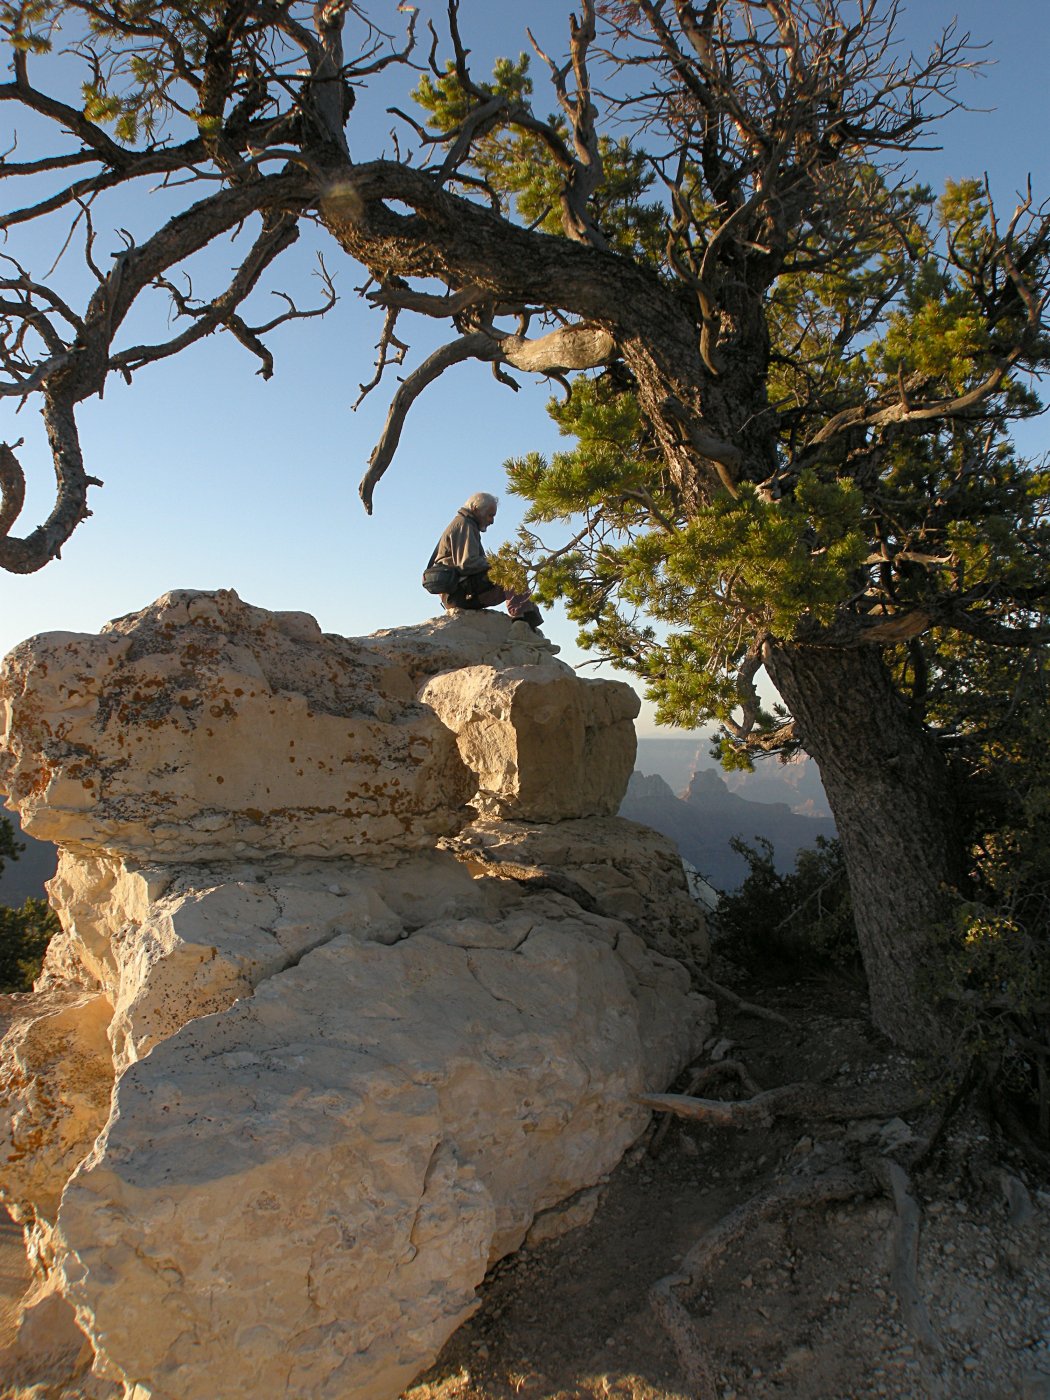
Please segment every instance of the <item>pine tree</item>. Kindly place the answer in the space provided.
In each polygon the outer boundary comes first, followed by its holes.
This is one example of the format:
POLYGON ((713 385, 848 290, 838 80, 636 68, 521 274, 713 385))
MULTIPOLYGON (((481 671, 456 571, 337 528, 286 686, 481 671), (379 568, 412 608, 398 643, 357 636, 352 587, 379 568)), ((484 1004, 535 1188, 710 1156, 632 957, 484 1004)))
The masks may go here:
POLYGON ((126 378, 225 329, 272 373, 267 337, 279 321, 322 311, 289 303, 283 316, 253 312, 253 295, 308 218, 367 273, 364 295, 384 316, 373 388, 406 359, 405 323, 415 314, 452 323, 450 342, 404 374, 360 489, 369 510, 409 411, 425 386, 466 358, 490 363, 497 375, 545 373, 571 392, 559 419, 578 445, 550 460, 514 464, 512 484, 535 503, 531 525, 570 520, 569 539, 521 551, 548 596, 564 596, 593 645, 644 677, 667 720, 721 722, 731 756, 803 746, 817 761, 837 821, 877 1024, 901 1043, 931 1049, 952 1036, 919 971, 947 964, 938 931, 952 924, 976 877, 952 770, 922 691, 923 659, 958 639, 1034 654, 1046 644, 1046 476, 1011 451, 1010 423, 1039 409, 1030 384, 1046 367, 1050 220, 1029 195, 1003 220, 980 184, 952 185, 938 201, 900 182, 899 162, 953 106, 955 79, 973 56, 951 28, 923 59, 896 48, 892 0, 850 6, 826 0, 581 0, 563 60, 541 56, 554 114, 538 114, 529 64, 504 59, 488 83, 472 74, 455 0, 448 5, 449 63, 432 46, 405 145, 372 160, 346 140, 358 87, 409 57, 415 20, 401 49, 353 5, 27 0, 0 6, 14 74, 0 95, 54 129, 52 154, 1 167, 30 192, 0 220, 7 231, 66 215, 92 274, 87 303, 74 309, 40 270, 11 263, 3 280, 0 391, 39 401, 55 457, 57 498, 48 518, 22 538, 11 532, 22 506, 22 473, 13 447, 0 448, 0 566, 25 573, 46 565, 90 512, 76 410, 117 372, 126 378), (105 224, 107 198, 165 183, 155 234, 131 246, 105 224), (225 285, 202 295, 180 273, 201 250, 242 230, 239 265, 225 285), (130 312, 167 296, 179 326, 123 341, 130 312), (764 667, 783 707, 765 714, 754 682, 764 667), (81 61, 85 87, 70 98, 67 64, 81 61))

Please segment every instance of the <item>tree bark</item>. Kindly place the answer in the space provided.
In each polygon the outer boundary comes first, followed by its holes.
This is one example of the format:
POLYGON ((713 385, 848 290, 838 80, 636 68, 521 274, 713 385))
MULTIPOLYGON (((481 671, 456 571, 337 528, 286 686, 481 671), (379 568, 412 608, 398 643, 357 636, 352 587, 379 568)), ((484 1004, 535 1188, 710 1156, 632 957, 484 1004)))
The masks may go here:
POLYGON ((966 878, 965 855, 949 772, 935 741, 901 699, 877 647, 836 648, 794 643, 769 643, 765 653, 766 670, 796 719, 802 744, 817 763, 844 850, 856 926, 868 982, 873 1020, 896 1043, 914 1051, 939 1054, 948 1047, 948 1026, 937 1010, 936 988, 945 950, 934 929, 951 916, 966 878))

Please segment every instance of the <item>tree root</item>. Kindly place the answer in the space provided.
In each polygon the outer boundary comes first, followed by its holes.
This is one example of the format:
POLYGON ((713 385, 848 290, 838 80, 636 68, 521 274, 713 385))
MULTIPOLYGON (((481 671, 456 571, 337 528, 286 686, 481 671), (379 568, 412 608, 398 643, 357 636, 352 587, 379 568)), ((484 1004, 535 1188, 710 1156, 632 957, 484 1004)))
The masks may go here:
POLYGON ((1024 1183, 1013 1173, 1001 1168, 995 1175, 1003 1193, 1008 1211, 1008 1223, 1011 1227, 1026 1226, 1034 1216, 1034 1209, 1030 1195, 1024 1183))
POLYGON ((1000 1127, 1009 1138, 1022 1152, 1029 1165, 1044 1175, 1050 1172, 1050 1152, 1037 1142, 1017 1111, 1005 1096, 1001 1095, 992 1100, 992 1112, 1000 1127))
POLYGON ((896 1209, 891 1245, 890 1283, 898 1298, 902 1320, 918 1343, 937 1356, 943 1349, 933 1327, 918 1282, 918 1254, 922 1212, 913 1194, 908 1174, 899 1163, 886 1157, 870 1165, 834 1167, 816 1176, 783 1177, 733 1209, 698 1239, 683 1259, 679 1270, 658 1280, 650 1290, 650 1304, 673 1345, 694 1400, 715 1400, 717 1393, 712 1366, 695 1321, 676 1293, 683 1288, 697 1289, 705 1283, 714 1264, 729 1247, 763 1221, 828 1204, 891 1193, 896 1209))
POLYGON ((799 1029, 790 1019, 776 1012, 744 1000, 728 988, 714 980, 695 965, 691 965, 690 970, 701 988, 716 998, 727 1002, 742 1014, 783 1025, 797 1034, 799 1029))
MULTIPOLYGON (((716 1260, 728 1247, 762 1221, 831 1202, 886 1193, 894 1199, 895 1217, 890 1247, 890 1283, 899 1300, 901 1318, 920 1345, 936 1355, 942 1350, 918 1286, 918 1261, 921 1215, 906 1168, 892 1158, 884 1157, 855 1166, 839 1165, 816 1176, 802 1175, 780 1179, 733 1210, 694 1244, 677 1272, 658 1281, 649 1292, 652 1307, 674 1347, 692 1394, 699 1400, 713 1400, 717 1393, 714 1373, 694 1321, 677 1295, 680 1288, 701 1286, 716 1260)), ((768 1127, 777 1117, 843 1121, 895 1117, 926 1105, 929 1096, 914 1094, 906 1104, 897 1096, 804 1081, 758 1092, 740 1062, 730 1061, 696 1070, 688 1082, 688 1094, 638 1095, 638 1103, 667 1114, 654 1139, 654 1147, 672 1115, 729 1128, 768 1127), (734 1101, 695 1098, 696 1089, 730 1073, 752 1092, 749 1099, 734 1101)), ((921 1140, 919 1156, 927 1156, 931 1143, 929 1138, 921 1140)), ((937 1116, 933 1137, 943 1126, 942 1115, 937 1116)))
POLYGON ((898 1296, 902 1319, 920 1344, 935 1354, 941 1353, 941 1346, 932 1326, 918 1283, 918 1251, 921 1221, 921 1210, 911 1191, 910 1180, 906 1171, 899 1163, 884 1157, 878 1170, 892 1194, 896 1209, 896 1218, 891 1244, 891 1282, 898 1296))
MULTIPOLYGON (((729 1075, 735 1077, 752 1097, 761 1093, 759 1086, 752 1080, 744 1064, 740 1061, 727 1059, 701 1067, 693 1071, 687 1083, 683 1096, 689 1098, 695 1095, 698 1089, 729 1075)), ((654 1156, 658 1153, 674 1115, 668 1111, 661 1119, 656 1128, 649 1146, 650 1155, 654 1156)))
POLYGON ((738 1128, 767 1127, 778 1117, 800 1117, 844 1121, 867 1118, 887 1118, 913 1111, 927 1102, 927 1096, 915 1094, 907 1103, 881 1095, 862 1096, 853 1088, 839 1089, 806 1080, 754 1094, 750 1099, 735 1101, 705 1099, 676 1094, 648 1094, 636 1096, 636 1101, 646 1107, 720 1127, 738 1128))
POLYGON ((677 1295, 679 1288, 699 1286, 716 1260, 734 1242, 764 1220, 828 1202, 874 1195, 879 1188, 871 1172, 836 1168, 818 1176, 781 1179, 731 1211, 714 1228, 704 1233, 685 1256, 678 1272, 659 1279, 649 1293, 652 1308, 673 1345, 689 1387, 696 1400, 715 1400, 717 1389, 711 1364, 694 1320, 677 1295))

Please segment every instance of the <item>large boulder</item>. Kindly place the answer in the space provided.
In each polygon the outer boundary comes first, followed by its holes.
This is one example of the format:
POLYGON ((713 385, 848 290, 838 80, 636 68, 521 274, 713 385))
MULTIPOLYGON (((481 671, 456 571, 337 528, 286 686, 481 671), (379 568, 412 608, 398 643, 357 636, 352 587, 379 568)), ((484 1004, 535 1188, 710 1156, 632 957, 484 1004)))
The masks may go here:
POLYGON ((636 746, 633 720, 639 709, 638 695, 625 683, 599 680, 581 681, 572 671, 532 665, 500 670, 486 664, 443 673, 431 678, 420 691, 420 697, 457 736, 461 758, 477 777, 479 787, 471 803, 482 815, 536 822, 555 822, 582 817, 615 815, 622 800, 633 768, 636 746))
MULTIPOLYGON (((711 1030, 710 1006, 692 994, 683 968, 654 954, 622 923, 583 912, 556 895, 530 896, 498 880, 475 881, 447 856, 440 876, 449 898, 433 900, 433 918, 415 929, 374 917, 382 891, 348 890, 347 904, 363 917, 218 1012, 191 1018, 117 1078, 108 1126, 64 1190, 56 1237, 64 1292, 85 1320, 106 1374, 170 1397, 302 1395, 376 1400, 396 1396, 475 1306, 475 1291, 489 1264, 519 1245, 537 1215, 602 1179, 647 1121, 634 1096, 663 1086, 711 1030)), ((387 873, 425 889, 437 872, 416 870, 418 857, 387 873)), ((268 881, 266 897, 280 901, 289 890, 268 881)))
POLYGON ((27 827, 64 846, 50 895, 62 922, 36 990, 0 1048, 2 1196, 24 1226, 38 1281, 19 1356, 0 1357, 0 1371, 19 1377, 43 1330, 81 1367, 94 1362, 91 1395, 180 1400, 295 1395, 393 1400, 475 1306, 475 1290, 492 1261, 572 1218, 560 1205, 586 1198, 648 1121, 636 1096, 664 1088, 711 1034, 713 1011, 671 952, 688 941, 673 857, 630 825, 604 816, 634 757, 628 702, 617 683, 581 683, 548 646, 505 618, 449 618, 359 641, 322 636, 311 619, 253 609, 231 594, 177 593, 90 638, 53 634, 18 647, 0 673, 4 736, 0 774, 27 827), (490 811, 545 814, 546 824, 485 819, 460 838, 469 799, 490 811))
POLYGON ((641 706, 635 690, 624 682, 581 678, 555 655, 557 649, 526 625, 494 612, 458 613, 420 625, 376 633, 366 641, 403 666, 419 687, 419 697, 457 737, 460 755, 478 783, 470 804, 484 816, 546 823, 616 814, 630 780, 637 748, 633 722, 641 706))

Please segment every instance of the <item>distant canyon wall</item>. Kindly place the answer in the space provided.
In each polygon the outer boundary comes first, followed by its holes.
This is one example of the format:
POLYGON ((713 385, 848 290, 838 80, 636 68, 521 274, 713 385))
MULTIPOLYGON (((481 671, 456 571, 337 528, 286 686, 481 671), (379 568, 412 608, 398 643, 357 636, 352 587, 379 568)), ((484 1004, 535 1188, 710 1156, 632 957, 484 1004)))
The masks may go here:
MULTIPOLYGON (((749 874, 747 860, 730 846, 730 838, 739 837, 752 848, 767 840, 773 847, 775 867, 783 873, 793 870, 799 851, 815 846, 818 838, 832 839, 837 831, 832 818, 799 814, 785 802, 750 800, 731 788, 717 771, 702 768, 694 771, 679 796, 661 776, 634 772, 619 810, 624 817, 650 827, 672 840, 683 857, 718 891, 735 891, 749 874)), ((770 783, 764 791, 776 791, 770 783)))

